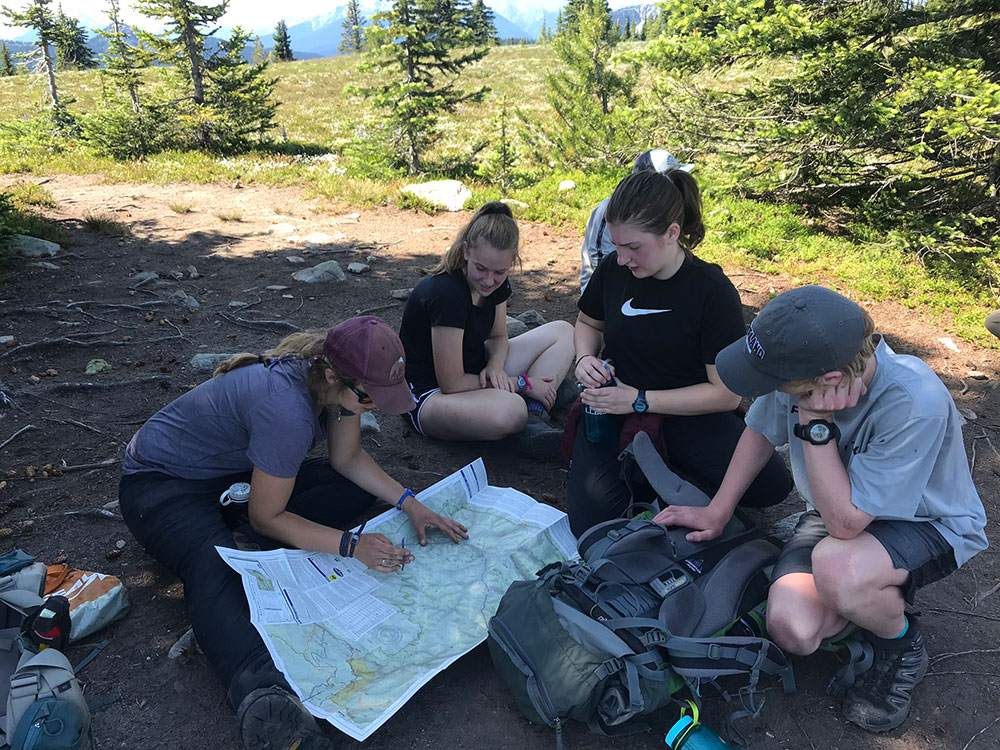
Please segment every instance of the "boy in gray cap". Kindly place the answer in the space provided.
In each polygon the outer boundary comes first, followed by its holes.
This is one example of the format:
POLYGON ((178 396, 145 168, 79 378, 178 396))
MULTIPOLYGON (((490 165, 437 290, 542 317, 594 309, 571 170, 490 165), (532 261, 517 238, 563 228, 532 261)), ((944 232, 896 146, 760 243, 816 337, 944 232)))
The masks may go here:
MULTIPOLYGON (((581 252, 581 270, 580 274, 581 294, 586 287, 595 269, 602 259, 614 251, 615 247, 611 240, 605 216, 610 196, 601 201, 592 212, 587 224, 581 252)), ((633 174, 645 171, 655 171, 662 174, 672 169, 679 169, 689 173, 695 164, 682 164, 669 152, 664 149, 652 149, 639 154, 634 163, 633 174)))
POLYGON ((787 651, 807 656, 825 640, 857 625, 873 648, 875 663, 848 692, 843 705, 844 717, 868 731, 883 732, 899 727, 909 713, 912 689, 926 671, 928 659, 918 620, 904 611, 919 587, 944 577, 987 546, 984 509, 971 478, 956 407, 945 386, 927 365, 915 357, 897 354, 874 332, 872 319, 856 303, 826 288, 809 286, 782 293, 764 307, 744 338, 723 349, 716 358, 717 371, 726 387, 744 397, 758 397, 746 416, 746 427, 717 494, 707 508, 671 506, 655 517, 658 522, 692 528, 689 540, 717 537, 743 492, 777 446, 788 443, 794 481, 808 508, 775 565, 767 606, 767 632, 787 651))

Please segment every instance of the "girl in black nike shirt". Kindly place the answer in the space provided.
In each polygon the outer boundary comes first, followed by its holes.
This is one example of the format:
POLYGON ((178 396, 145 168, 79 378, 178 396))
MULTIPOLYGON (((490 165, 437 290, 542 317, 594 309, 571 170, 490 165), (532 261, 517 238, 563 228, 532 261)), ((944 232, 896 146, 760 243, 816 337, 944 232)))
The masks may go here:
MULTIPOLYGON (((646 416, 643 427, 658 428, 668 462, 675 471, 711 495, 717 490, 745 425, 735 411, 741 400, 722 385, 714 364, 718 351, 745 334, 739 294, 719 266, 699 260, 692 252, 705 236, 699 190, 693 176, 678 169, 663 173, 643 172, 627 176, 616 188, 607 207, 607 224, 616 250, 602 260, 582 296, 574 336, 577 380, 585 386, 582 403, 595 411, 616 415, 656 415, 652 421, 646 416), (601 388, 613 375, 617 385, 601 388)), ((618 468, 619 441, 593 444, 581 429, 577 432, 569 478, 568 498, 571 527, 577 536, 596 523, 620 516, 629 504, 629 494, 618 468)), ((792 486, 781 458, 774 456, 744 495, 743 504, 762 507, 782 501, 792 486)))
POLYGON ((440 262, 408 297, 399 333, 406 352, 406 375, 418 405, 406 416, 419 433, 448 440, 495 440, 521 432, 523 448, 556 456, 562 432, 548 426, 547 412, 555 403, 558 388, 573 362, 573 328, 565 321, 550 322, 508 341, 506 303, 512 292, 507 274, 518 259, 519 231, 509 206, 496 200, 483 205, 459 233, 440 262))

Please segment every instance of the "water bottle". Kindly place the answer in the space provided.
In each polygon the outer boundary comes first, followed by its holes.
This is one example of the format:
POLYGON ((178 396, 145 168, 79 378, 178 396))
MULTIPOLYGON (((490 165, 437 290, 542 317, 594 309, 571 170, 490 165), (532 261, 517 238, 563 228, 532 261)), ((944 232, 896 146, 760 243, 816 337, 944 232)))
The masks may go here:
MULTIPOLYGON (((590 442, 599 444, 617 442, 619 434, 621 421, 619 416, 597 411, 584 404, 582 418, 585 437, 590 442)), ((600 387, 612 387, 618 384, 612 376, 607 382, 603 383, 600 387)), ((611 372, 609 365, 610 360, 604 360, 603 365, 610 376, 611 372)))
POLYGON ((247 503, 250 497, 250 484, 245 482, 238 482, 233 484, 221 494, 219 501, 221 505, 225 506, 234 503, 247 503))
POLYGON ((665 738, 666 745, 672 750, 725 750, 729 747, 713 730, 697 721, 695 716, 684 715, 671 727, 665 738))

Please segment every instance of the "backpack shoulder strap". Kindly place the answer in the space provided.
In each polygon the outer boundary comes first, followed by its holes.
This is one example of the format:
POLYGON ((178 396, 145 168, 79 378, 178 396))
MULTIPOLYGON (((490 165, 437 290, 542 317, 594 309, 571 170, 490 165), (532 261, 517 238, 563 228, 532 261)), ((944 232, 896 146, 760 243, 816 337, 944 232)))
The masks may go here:
POLYGON ((0 592, 0 602, 8 606, 23 615, 31 608, 41 605, 43 600, 41 596, 30 591, 22 589, 10 589, 0 592))

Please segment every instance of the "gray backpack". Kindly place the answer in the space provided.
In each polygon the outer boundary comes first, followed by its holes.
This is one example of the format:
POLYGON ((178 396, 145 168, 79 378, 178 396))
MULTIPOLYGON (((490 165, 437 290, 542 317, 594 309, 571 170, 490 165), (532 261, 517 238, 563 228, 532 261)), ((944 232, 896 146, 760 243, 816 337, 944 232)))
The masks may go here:
MULTIPOLYGON (((743 705, 729 719, 758 715, 763 704, 754 694, 761 674, 780 675, 786 693, 795 691, 791 665, 783 652, 763 636, 762 604, 766 601, 769 569, 777 557, 779 545, 736 516, 717 539, 696 544, 685 540, 686 528, 669 529, 645 519, 618 519, 594 526, 578 539, 579 562, 556 562, 539 571, 536 580, 515 582, 509 587, 488 627, 488 643, 495 667, 527 719, 554 727, 560 744, 562 723, 571 718, 588 724, 592 732, 618 734, 649 728, 643 718, 672 702, 686 686, 697 703, 702 683, 726 675, 747 675, 748 683, 738 694, 743 705)), ((624 459, 635 462, 662 501, 705 505, 709 498, 666 468, 645 433, 639 433, 624 459)))
POLYGON ((35 652, 21 635, 21 624, 25 616, 46 604, 41 595, 44 588, 46 565, 35 563, 0 579, 0 621, 5 627, 0 630, 0 706, 4 706, 4 714, 0 719, 0 750, 79 750, 89 735, 90 713, 75 671, 65 655, 52 647, 35 652))

